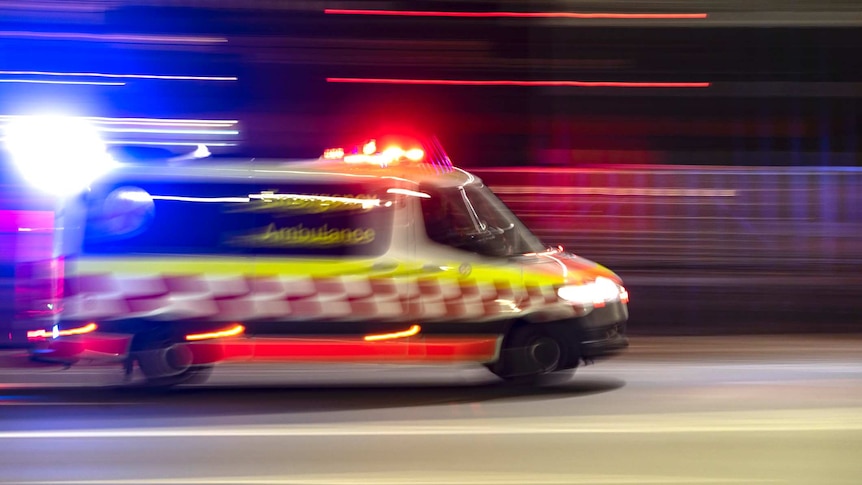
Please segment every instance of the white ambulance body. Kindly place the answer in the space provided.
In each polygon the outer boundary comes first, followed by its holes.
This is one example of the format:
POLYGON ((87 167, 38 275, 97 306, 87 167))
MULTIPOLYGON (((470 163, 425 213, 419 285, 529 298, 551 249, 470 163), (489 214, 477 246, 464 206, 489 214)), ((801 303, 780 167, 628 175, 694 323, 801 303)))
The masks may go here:
POLYGON ((176 384, 199 378, 223 361, 465 363, 483 364, 502 378, 517 379, 566 370, 626 348, 627 294, 616 274, 601 266, 558 249, 547 249, 477 177, 453 167, 438 145, 377 148, 370 143, 353 154, 329 150, 323 159, 294 162, 251 160, 126 164, 115 168, 65 205, 65 292, 58 325, 31 333, 36 358, 46 362, 122 364, 129 373, 137 366, 152 384, 176 384))

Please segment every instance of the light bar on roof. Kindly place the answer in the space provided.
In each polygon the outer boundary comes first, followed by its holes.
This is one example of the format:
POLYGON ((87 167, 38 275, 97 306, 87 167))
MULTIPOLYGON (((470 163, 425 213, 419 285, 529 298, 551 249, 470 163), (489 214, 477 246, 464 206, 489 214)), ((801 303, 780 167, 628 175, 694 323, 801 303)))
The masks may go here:
POLYGON ((352 153, 347 154, 343 148, 331 148, 324 151, 323 158, 330 160, 340 160, 350 164, 360 164, 365 163, 386 166, 404 161, 419 162, 424 158, 425 154, 424 150, 417 147, 406 149, 397 145, 389 145, 381 151, 378 150, 378 146, 376 140, 370 140, 363 144, 361 148, 354 149, 352 153))

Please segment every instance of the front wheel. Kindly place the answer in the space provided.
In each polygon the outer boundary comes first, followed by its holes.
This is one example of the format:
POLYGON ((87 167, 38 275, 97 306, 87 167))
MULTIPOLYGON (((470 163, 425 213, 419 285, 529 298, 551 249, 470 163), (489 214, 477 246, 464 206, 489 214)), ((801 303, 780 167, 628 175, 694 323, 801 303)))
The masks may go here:
POLYGON ((565 364, 570 361, 568 348, 560 338, 538 326, 528 324, 513 328, 505 339, 499 360, 488 367, 492 372, 505 380, 512 382, 531 382, 542 376, 567 372, 571 373, 575 370, 565 364))

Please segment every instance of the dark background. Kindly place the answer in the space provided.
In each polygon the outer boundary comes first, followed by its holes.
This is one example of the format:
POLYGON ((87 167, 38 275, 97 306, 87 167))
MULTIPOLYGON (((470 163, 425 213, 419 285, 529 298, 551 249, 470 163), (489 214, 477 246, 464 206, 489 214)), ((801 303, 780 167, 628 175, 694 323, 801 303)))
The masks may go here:
POLYGON ((384 131, 437 134, 457 165, 477 171, 546 243, 559 244, 619 271, 632 291, 632 331, 636 333, 739 333, 799 331, 858 331, 862 302, 859 115, 862 92, 862 7, 851 1, 796 1, 695 0, 687 2, 489 1, 485 2, 411 1, 348 2, 249 0, 95 0, 75 2, 0 2, 0 70, 218 76, 238 76, 237 82, 125 79, 126 86, 78 86, 8 82, 23 79, 106 79, 0 73, 0 115, 50 110, 90 116, 239 119, 242 143, 225 154, 261 157, 318 157, 323 149, 384 131), (463 12, 706 13, 706 19, 620 19, 421 17, 325 14, 326 8, 463 12), (493 81, 585 81, 709 83, 708 87, 441 86, 326 82, 332 77, 493 81), (701 196, 703 190, 733 191, 733 198, 701 196), (583 194, 584 188, 611 188, 609 194, 583 194), (620 189, 639 189, 620 197, 620 189))
POLYGON ((0 4, 5 34, 0 38, 2 70, 20 70, 239 76, 238 83, 133 80, 123 87, 0 84, 0 113, 32 112, 34 106, 119 116, 239 118, 243 123, 243 152, 257 156, 314 156, 330 142, 377 129, 415 129, 438 134, 462 166, 574 165, 600 163, 647 163, 745 165, 858 165, 858 98, 862 90, 862 58, 859 54, 861 11, 853 2, 646 2, 462 2, 440 1, 411 2, 127 1, 115 2, 31 2, 28 10, 0 4), (675 20, 417 17, 323 14, 325 8, 493 12, 506 11, 706 13, 708 18, 675 20), (327 77, 474 80, 559 80, 711 83, 707 89, 637 88, 366 85, 326 83, 327 77), (218 43, 143 42, 122 38, 127 34, 220 38, 218 43), (116 36, 83 40, 62 33, 116 36), (49 38, 34 36, 33 32, 54 34, 49 38))

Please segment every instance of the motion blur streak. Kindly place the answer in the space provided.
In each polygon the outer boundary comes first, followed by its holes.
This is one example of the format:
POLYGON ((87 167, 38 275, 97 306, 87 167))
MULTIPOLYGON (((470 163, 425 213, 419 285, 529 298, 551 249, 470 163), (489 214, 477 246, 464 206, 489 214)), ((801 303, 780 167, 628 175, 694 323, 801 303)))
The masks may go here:
MULTIPOLYGON (((199 142, 172 142, 168 141, 164 142, 158 141, 136 140, 109 140, 104 143, 111 145, 135 145, 158 146, 193 146, 198 147, 201 143, 199 142)), ((209 147, 231 147, 238 146, 238 143, 218 142, 208 142, 205 144, 209 147)))
POLYGON ((87 81, 57 81, 43 80, 21 79, 0 79, 0 83, 12 83, 35 84, 46 84, 69 85, 81 85, 104 86, 124 86, 127 84, 123 82, 109 82, 87 81))
POLYGON ((113 34, 98 34, 63 32, 10 31, 0 31, 0 37, 17 38, 50 39, 83 41, 106 42, 160 43, 171 44, 185 43, 198 44, 215 44, 228 42, 227 38, 214 37, 175 36, 155 35, 113 34))
POLYGON ((164 134, 212 135, 236 135, 240 133, 235 130, 201 130, 191 129, 187 130, 177 129, 158 129, 136 128, 99 128, 99 131, 103 132, 122 133, 141 133, 164 134))
POLYGON ((177 75, 159 75, 137 74, 119 74, 88 72, 61 72, 39 71, 0 71, 0 75, 16 75, 49 76, 88 77, 117 78, 147 79, 166 80, 184 80, 207 81, 237 81, 238 77, 226 76, 199 76, 177 75))
POLYGON ((219 438, 261 437, 394 436, 513 435, 651 434, 738 433, 777 433, 795 431, 818 432, 862 430, 862 423, 857 408, 844 408, 763 410, 759 411, 733 411, 677 413, 670 415, 655 413, 607 416, 587 415, 564 418, 499 418, 492 420, 480 420, 438 421, 433 424, 417 424, 408 421, 329 425, 275 425, 264 427, 257 426, 187 427, 105 429, 0 431, 0 440, 21 439, 88 439, 208 437, 219 438))
POLYGON ((663 485, 734 484, 774 483, 776 480, 746 479, 735 479, 719 480, 689 476, 679 477, 656 475, 645 475, 604 477, 598 474, 551 474, 540 472, 525 474, 508 473, 504 474, 482 473, 480 478, 468 474, 436 473, 433 480, 420 477, 416 477, 414 473, 378 473, 357 477, 353 473, 349 479, 327 473, 302 476, 298 478, 286 478, 279 476, 258 478, 234 477, 227 479, 219 477, 194 479, 176 478, 105 480, 67 481, 63 480, 30 482, 14 482, 18 485, 209 485, 377 485, 394 483, 416 485, 521 485, 528 483, 535 485, 568 485, 574 483, 589 483, 595 485, 638 485, 659 484, 663 485))
POLYGON ((456 17, 479 18, 566 18, 589 19, 704 19, 708 17, 708 13, 613 13, 601 12, 589 13, 567 12, 466 12, 444 11, 418 11, 384 10, 334 9, 325 9, 324 14, 343 15, 365 15, 419 17, 456 17))
MULTIPOLYGON (((104 117, 81 117, 81 119, 93 122, 109 124, 154 124, 158 125, 167 124, 178 124, 187 125, 185 124, 208 126, 217 126, 238 124, 238 120, 196 119, 151 118, 126 118, 104 117)), ((0 115, 0 120, 10 120, 23 117, 19 115, 0 115)))
POLYGON ((732 189, 691 189, 669 188, 626 188, 604 187, 557 187, 535 186, 521 186, 517 187, 505 187, 498 189, 498 193, 515 194, 543 193, 565 195, 600 195, 625 196, 670 197, 733 197, 737 196, 737 191, 732 189))
MULTIPOLYGON (((225 122, 220 122, 216 120, 195 122, 195 120, 173 120, 167 119, 159 121, 158 120, 146 121, 120 121, 122 119, 117 119, 118 121, 97 121, 102 125, 127 125, 144 126, 181 127, 190 127, 225 128, 237 123, 231 121, 225 122)), ((109 131, 107 128, 103 131, 109 131)))
POLYGON ((424 85, 452 85, 475 86, 514 86, 537 87, 604 87, 627 88, 710 88, 711 82, 617 82, 595 81, 556 81, 552 80, 530 81, 506 80, 455 80, 433 79, 404 79, 382 78, 352 78, 330 77, 326 82, 333 83, 395 84, 424 85))
MULTIPOLYGON (((84 326, 65 330, 58 330, 56 333, 56 337, 88 334, 95 331, 99 327, 94 323, 90 323, 84 326)), ((27 333, 27 337, 33 339, 53 337, 55 332, 52 331, 38 330, 36 331, 30 331, 27 333)))
POLYGON ((204 197, 194 197, 172 196, 151 196, 151 200, 163 200, 170 201, 191 202, 214 203, 223 203, 227 202, 232 203, 232 202, 241 203, 248 202, 252 199, 245 197, 212 197, 208 198, 204 197))

